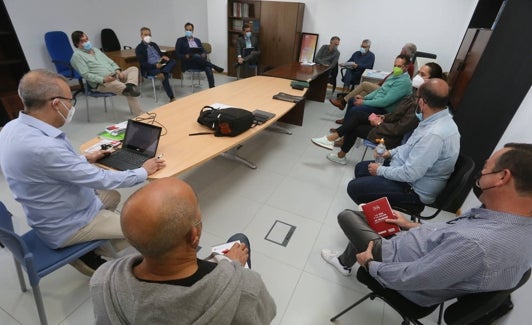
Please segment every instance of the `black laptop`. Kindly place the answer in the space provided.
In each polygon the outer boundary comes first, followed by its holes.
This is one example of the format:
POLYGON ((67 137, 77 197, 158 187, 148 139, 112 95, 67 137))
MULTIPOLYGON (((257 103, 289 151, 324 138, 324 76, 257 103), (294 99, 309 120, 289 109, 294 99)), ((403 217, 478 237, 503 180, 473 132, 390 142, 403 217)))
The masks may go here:
POLYGON ((119 170, 125 170, 140 168, 144 162, 149 159, 155 157, 156 154, 162 128, 158 126, 129 119, 127 125, 125 135, 121 149, 119 149, 97 161, 97 163, 119 170))

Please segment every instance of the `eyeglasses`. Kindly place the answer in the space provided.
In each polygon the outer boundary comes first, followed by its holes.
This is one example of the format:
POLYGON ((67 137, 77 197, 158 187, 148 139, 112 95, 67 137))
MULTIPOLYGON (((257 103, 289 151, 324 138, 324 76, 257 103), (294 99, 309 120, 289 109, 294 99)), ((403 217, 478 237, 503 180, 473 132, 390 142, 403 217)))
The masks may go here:
POLYGON ((78 100, 74 97, 72 98, 68 98, 59 96, 56 96, 51 98, 48 100, 61 99, 70 101, 72 106, 75 106, 77 101, 78 100))
POLYGON ((198 220, 196 220, 193 224, 192 226, 195 227, 200 226, 202 224, 202 220, 200 219, 198 220))

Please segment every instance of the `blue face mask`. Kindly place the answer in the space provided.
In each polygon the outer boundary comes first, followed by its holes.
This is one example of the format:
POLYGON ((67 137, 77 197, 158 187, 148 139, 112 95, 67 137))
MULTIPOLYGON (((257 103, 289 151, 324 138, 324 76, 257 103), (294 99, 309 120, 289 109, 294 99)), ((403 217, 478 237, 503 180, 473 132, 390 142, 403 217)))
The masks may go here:
POLYGON ((245 34, 247 38, 251 38, 252 34, 251 32, 246 32, 245 34))
POLYGON ((187 31, 189 30, 185 31, 185 36, 189 38, 192 37, 193 33, 192 31, 187 31))
POLYGON ((420 122, 423 121, 423 117, 421 109, 418 103, 416 106, 415 113, 415 115, 420 122))
POLYGON ((88 41, 82 44, 82 45, 84 49, 88 51, 92 49, 92 45, 90 41, 88 41))
POLYGON ((366 49, 362 47, 361 47, 359 51, 363 54, 367 53, 366 52, 366 49))

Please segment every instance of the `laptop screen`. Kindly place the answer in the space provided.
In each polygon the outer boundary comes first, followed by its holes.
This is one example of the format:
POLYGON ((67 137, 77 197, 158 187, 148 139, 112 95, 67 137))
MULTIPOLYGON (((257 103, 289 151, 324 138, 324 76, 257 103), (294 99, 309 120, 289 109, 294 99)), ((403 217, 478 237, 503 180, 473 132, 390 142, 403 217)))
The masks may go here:
POLYGON ((130 119, 128 122, 123 144, 123 148, 141 153, 146 156, 150 157, 154 157, 156 153, 162 128, 158 126, 144 123, 130 119))

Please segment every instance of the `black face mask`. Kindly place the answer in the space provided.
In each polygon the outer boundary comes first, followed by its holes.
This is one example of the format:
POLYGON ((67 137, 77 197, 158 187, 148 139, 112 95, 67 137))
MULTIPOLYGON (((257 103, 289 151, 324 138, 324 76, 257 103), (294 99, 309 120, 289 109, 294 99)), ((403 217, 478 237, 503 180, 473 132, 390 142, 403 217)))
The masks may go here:
POLYGON ((487 175, 498 173, 502 171, 503 170, 497 170, 499 171, 495 171, 483 174, 480 171, 478 174, 475 178, 475 183, 473 189, 473 191, 476 197, 479 198, 482 193, 487 190, 497 187, 498 186, 492 186, 485 188, 481 188, 479 182, 481 177, 487 175))

